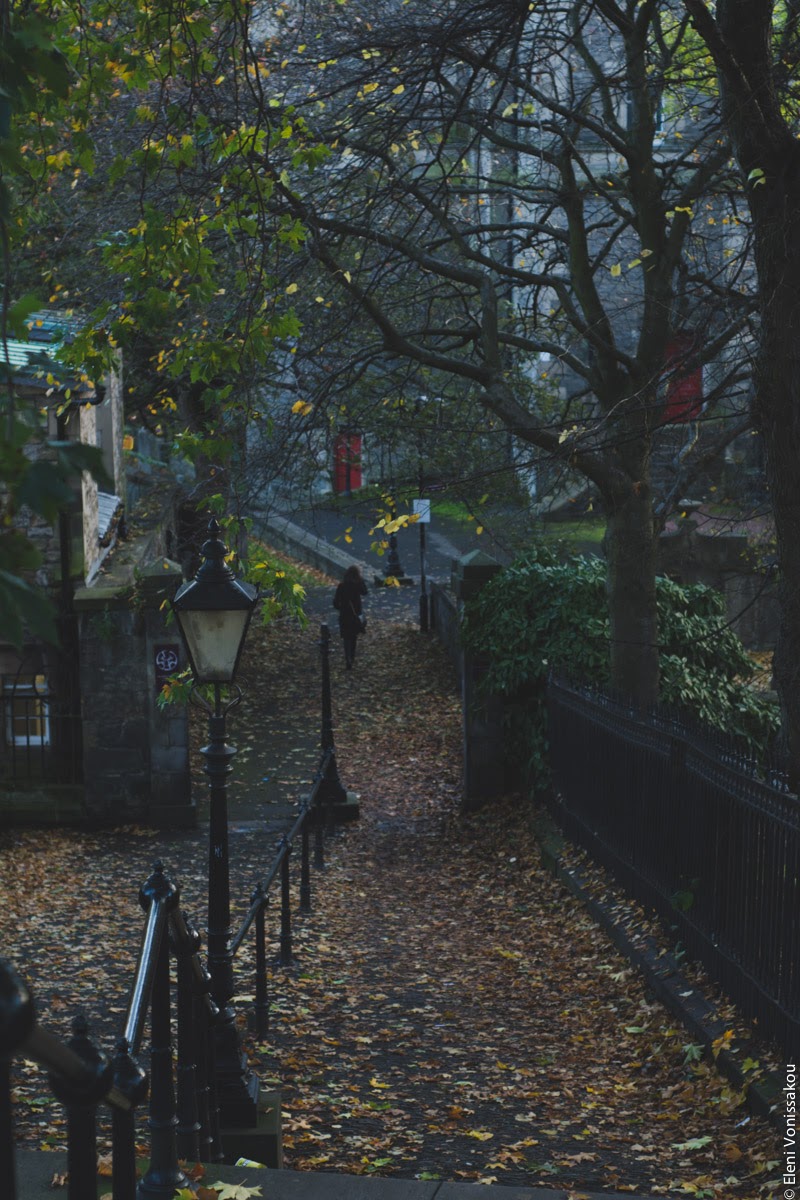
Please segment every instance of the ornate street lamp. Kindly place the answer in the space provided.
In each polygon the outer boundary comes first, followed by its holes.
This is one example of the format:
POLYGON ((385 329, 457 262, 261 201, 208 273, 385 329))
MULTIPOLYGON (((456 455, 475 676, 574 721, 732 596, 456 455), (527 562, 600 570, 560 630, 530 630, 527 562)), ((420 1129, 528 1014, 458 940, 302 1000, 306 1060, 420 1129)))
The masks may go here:
POLYGON ((234 987, 231 939, 227 791, 226 780, 236 748, 226 743, 226 714, 241 701, 241 692, 234 681, 250 620, 258 598, 258 589, 236 578, 226 561, 227 549, 221 540, 219 524, 213 518, 208 527, 209 537, 201 549, 204 560, 193 580, 182 585, 171 603, 187 652, 196 685, 191 695, 209 714, 209 744, 203 748, 210 799, 208 891, 208 963, 212 995, 220 1011, 215 1040, 217 1093, 222 1124, 229 1127, 251 1127, 257 1124, 259 1080, 247 1070, 232 1007, 234 987), (205 684, 213 686, 214 704, 210 704, 196 687, 205 684), (223 702, 223 687, 233 687, 234 695, 223 702))
POLYGON ((204 560, 194 580, 184 583, 173 598, 172 605, 187 651, 196 684, 213 684, 218 692, 221 685, 233 684, 250 619, 258 597, 257 589, 235 577, 226 561, 227 549, 220 538, 220 528, 216 520, 212 518, 208 530, 210 536, 201 549, 204 560))

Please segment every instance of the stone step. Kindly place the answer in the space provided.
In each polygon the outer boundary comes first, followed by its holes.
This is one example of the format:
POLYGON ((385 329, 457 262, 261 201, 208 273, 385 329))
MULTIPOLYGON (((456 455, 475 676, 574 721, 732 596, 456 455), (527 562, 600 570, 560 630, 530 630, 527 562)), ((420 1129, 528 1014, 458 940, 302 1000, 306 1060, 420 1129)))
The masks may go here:
MULTIPOLYGON (((209 1165, 201 1183, 208 1188, 218 1182, 242 1184, 250 1188, 260 1187, 263 1200, 568 1200, 576 1195, 576 1190, 477 1184, 367 1177, 323 1172, 302 1172, 252 1167, 209 1165)), ((64 1188, 54 1191, 51 1185, 54 1176, 66 1172, 66 1154, 55 1152, 20 1151, 17 1156, 17 1194, 20 1200, 52 1200, 55 1195, 67 1196, 64 1188)), ((576 1189, 582 1200, 657 1200, 653 1196, 613 1193, 591 1193, 576 1189)), ((98 1177, 98 1199, 111 1193, 111 1179, 98 1177)))

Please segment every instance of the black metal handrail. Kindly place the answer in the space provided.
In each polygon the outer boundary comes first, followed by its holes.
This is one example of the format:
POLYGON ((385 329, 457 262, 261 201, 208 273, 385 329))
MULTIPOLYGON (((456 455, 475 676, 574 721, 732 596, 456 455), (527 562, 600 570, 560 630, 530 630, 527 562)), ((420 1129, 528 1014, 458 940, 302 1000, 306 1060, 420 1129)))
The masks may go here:
POLYGON ((13 1058, 23 1054, 48 1070, 52 1089, 67 1107, 69 1144, 68 1161, 71 1181, 69 1195, 70 1200, 78 1200, 87 1194, 88 1179, 87 1166, 91 1156, 91 1185, 95 1187, 96 1163, 94 1132, 94 1110, 99 1101, 104 1100, 118 1108, 129 1110, 136 1098, 126 1094, 114 1076, 111 1061, 90 1041, 85 1021, 78 1017, 73 1024, 73 1037, 66 1043, 38 1023, 32 992, 7 959, 0 962, 0 1061, 3 1065, 0 1086, 0 1169, 9 1189, 10 1200, 16 1200, 16 1170, 13 1147, 10 1065, 13 1058), (87 1124, 86 1113, 92 1114, 87 1124))
POLYGON ((313 828, 315 836, 314 867, 319 870, 324 868, 323 827, 331 824, 330 815, 335 793, 330 787, 330 767, 335 751, 330 744, 323 752, 314 785, 301 807, 290 831, 282 836, 271 865, 253 890, 249 907, 230 943, 232 956, 236 957, 251 929, 255 924, 255 994, 254 1011, 256 1036, 264 1040, 269 1034, 269 1004, 267 986, 266 916, 272 887, 279 878, 281 903, 278 965, 286 969, 294 964, 291 904, 291 860, 294 847, 299 835, 301 842, 301 869, 299 889, 299 911, 305 915, 311 912, 310 832, 313 828))
POLYGON ((199 937, 178 908, 179 891, 158 862, 139 893, 146 919, 123 1032, 112 1058, 102 1053, 89 1038, 85 1020, 79 1016, 73 1023, 73 1036, 67 1043, 37 1023, 31 991, 8 962, 0 960, 0 1175, 8 1184, 8 1200, 16 1198, 10 1067, 12 1059, 22 1054, 46 1067, 55 1096, 65 1104, 68 1117, 67 1148, 68 1200, 83 1200, 96 1189, 97 1158, 95 1124, 98 1103, 112 1106, 113 1200, 171 1200, 176 1190, 189 1184, 178 1158, 218 1162, 222 1158, 214 1083, 212 1028, 218 1014, 209 992, 209 977, 198 955, 199 937), (151 1156, 147 1171, 137 1186, 135 1155, 135 1110, 150 1093, 151 1156), (170 948, 177 959, 178 1030, 177 1101, 172 1066, 170 948), (136 1060, 149 1014, 151 1031, 151 1080, 136 1060))
POLYGON ((347 793, 339 778, 334 734, 330 672, 330 632, 326 621, 320 625, 321 697, 321 757, 312 789, 301 806, 292 829, 281 837, 274 859, 263 877, 253 889, 249 907, 229 945, 232 958, 239 952, 251 928, 255 925, 255 964, 256 968, 254 1014, 256 1035, 263 1040, 269 1034, 269 1003, 267 987, 266 918, 272 888, 279 876, 281 901, 278 965, 286 969, 294 965, 291 902, 291 859, 297 837, 301 838, 301 861, 299 891, 299 911, 304 914, 311 913, 310 837, 314 833, 314 868, 324 870, 324 828, 332 828, 334 807, 346 801, 347 793))

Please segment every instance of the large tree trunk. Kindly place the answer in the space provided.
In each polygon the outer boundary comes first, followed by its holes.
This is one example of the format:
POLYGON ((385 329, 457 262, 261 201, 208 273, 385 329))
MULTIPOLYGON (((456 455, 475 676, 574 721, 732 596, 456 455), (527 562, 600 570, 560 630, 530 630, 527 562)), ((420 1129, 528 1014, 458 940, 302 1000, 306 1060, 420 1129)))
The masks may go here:
POLYGON ((761 323, 754 412, 764 438, 767 474, 775 522, 780 573, 781 613, 775 672, 783 713, 783 733, 789 755, 790 780, 795 791, 800 783, 800 445, 800 147, 783 105, 793 77, 791 68, 797 45, 794 5, 787 6, 793 21, 787 19, 782 43, 776 5, 765 0, 718 0, 715 18, 706 0, 683 0, 719 71, 724 120, 743 174, 752 218, 761 323))
POLYGON ((626 491, 606 498, 608 517, 604 545, 607 563, 607 588, 611 639, 610 654, 611 683, 614 687, 641 706, 652 704, 658 700, 659 683, 658 625, 655 580, 656 558, 656 533, 652 507, 652 498, 646 467, 643 462, 639 476, 626 491))
POLYGON ((773 166, 765 161, 766 181, 764 195, 752 200, 756 255, 761 296, 761 344, 758 364, 755 415, 764 437, 767 473, 775 522, 780 578, 780 627, 775 659, 775 676, 783 712, 784 730, 793 789, 800 785, 800 152, 795 141, 773 166))

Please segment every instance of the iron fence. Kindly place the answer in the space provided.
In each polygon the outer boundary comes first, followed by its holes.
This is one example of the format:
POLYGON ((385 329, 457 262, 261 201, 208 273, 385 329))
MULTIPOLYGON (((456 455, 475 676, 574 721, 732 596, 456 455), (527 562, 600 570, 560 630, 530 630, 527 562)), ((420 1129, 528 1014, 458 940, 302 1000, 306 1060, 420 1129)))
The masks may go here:
POLYGON ((551 681, 548 690, 551 756, 556 784, 554 811, 565 832, 609 868, 635 897, 654 908, 674 929, 689 954, 704 963, 713 977, 767 1037, 772 1037, 790 1054, 800 1043, 800 800, 788 790, 781 772, 761 768, 733 742, 691 726, 686 720, 664 711, 641 712, 625 702, 560 679, 551 681))

